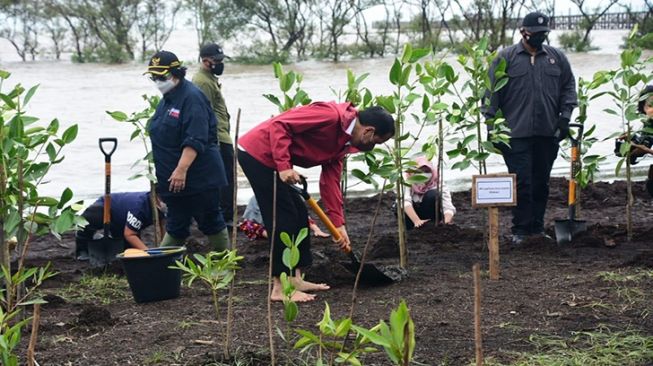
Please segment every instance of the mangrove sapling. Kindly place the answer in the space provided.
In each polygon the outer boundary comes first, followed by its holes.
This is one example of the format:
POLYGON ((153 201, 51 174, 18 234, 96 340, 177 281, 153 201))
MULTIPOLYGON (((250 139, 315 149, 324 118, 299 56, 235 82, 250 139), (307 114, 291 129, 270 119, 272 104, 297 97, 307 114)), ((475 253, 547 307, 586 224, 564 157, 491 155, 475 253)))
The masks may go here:
MULTIPOLYGON (((600 164, 607 159, 605 156, 594 154, 590 156, 589 152, 592 147, 599 139, 594 135, 596 131, 596 124, 588 126, 587 119, 587 109, 591 101, 605 93, 591 93, 609 80, 604 77, 604 72, 600 72, 595 74, 594 78, 590 81, 586 80, 581 77, 578 81, 577 93, 578 97, 578 114, 574 121, 585 126, 582 138, 580 142, 580 167, 575 177, 579 187, 576 190, 577 214, 579 214, 581 206, 580 202, 581 191, 594 181, 596 175, 599 171, 600 164)), ((561 149, 563 157, 570 162, 571 159, 565 147, 569 144, 569 140, 565 139, 564 145, 561 149)), ((575 134, 575 131, 570 132, 575 134)))
MULTIPOLYGON (((357 77, 350 69, 347 69, 347 88, 344 95, 345 101, 351 103, 361 110, 371 106, 374 99, 370 90, 361 86, 362 82, 369 76, 369 73, 365 73, 357 77)), ((348 158, 346 155, 343 162, 343 168, 341 178, 341 190, 343 198, 343 206, 345 206, 344 210, 346 213, 346 200, 348 188, 348 158)), ((338 99, 342 100, 342 94, 337 92, 338 99)))
MULTIPOLYGON (((608 108, 603 110, 607 113, 621 117, 621 130, 619 134, 624 140, 620 150, 621 159, 619 160, 615 169, 615 175, 619 175, 624 162, 626 166, 627 200, 626 206, 627 220, 627 237, 629 242, 632 238, 632 213, 634 201, 632 190, 632 180, 631 159, 634 130, 633 122, 642 118, 637 110, 637 105, 640 99, 640 92, 653 78, 653 57, 643 58, 641 49, 631 41, 628 48, 622 51, 620 68, 609 72, 605 75, 612 81, 612 89, 606 93, 612 97, 618 111, 608 108)), ((630 34, 629 39, 635 36, 637 32, 637 25, 630 34)))
POLYGON ((403 198, 403 189, 404 183, 403 174, 404 160, 408 150, 402 146, 402 142, 410 137, 410 133, 404 133, 406 112, 421 96, 416 91, 418 81, 410 78, 414 68, 417 75, 422 75, 422 66, 417 62, 430 53, 430 49, 413 49, 410 44, 406 44, 401 58, 396 58, 389 74, 389 80, 396 88, 391 96, 377 96, 376 101, 389 112, 395 115, 395 124, 394 147, 390 150, 393 161, 393 169, 385 174, 381 171, 374 172, 394 184, 396 195, 399 245, 400 249, 400 266, 406 269, 408 253, 406 243, 403 198))
POLYGON ((358 334, 367 338, 373 343, 384 348, 387 355, 394 365, 408 366, 412 360, 415 346, 415 327, 408 308, 405 301, 403 299, 399 306, 391 311, 389 326, 385 321, 381 320, 379 324, 370 330, 353 325, 351 326, 358 334))
POLYGON ((487 121, 482 112, 490 103, 491 98, 507 84, 506 61, 502 59, 496 59, 496 53, 489 50, 487 37, 483 37, 477 44, 465 46, 465 52, 458 56, 457 62, 461 65, 469 80, 465 81, 460 89, 457 85, 460 79, 460 75, 456 75, 452 67, 443 67, 445 79, 451 84, 456 101, 452 103, 447 119, 462 135, 462 139, 457 138, 452 141, 456 143, 456 148, 446 152, 451 160, 460 156, 461 160, 452 165, 453 169, 465 170, 471 165, 476 167, 479 174, 487 174, 486 161, 489 157, 491 152, 499 152, 494 146, 495 143, 509 143, 508 129, 500 114, 487 121), (489 138, 485 140, 486 132, 486 125, 491 126, 489 138))
MULTIPOLYGON (((453 70, 449 64, 441 60, 436 61, 426 61, 424 64, 424 74, 420 76, 420 81, 425 91, 422 102, 422 111, 424 122, 422 126, 427 125, 431 126, 437 123, 437 134, 431 135, 421 147, 421 151, 425 154, 427 159, 431 161, 434 155, 438 156, 436 168, 438 172, 438 180, 437 184, 438 192, 443 192, 444 172, 444 140, 448 133, 448 129, 444 129, 444 114, 449 108, 448 104, 442 101, 442 97, 449 92, 451 80, 451 77, 447 78, 446 75, 451 75, 453 70)), ((442 205, 441 194, 435 201, 435 218, 434 222, 437 226, 441 220, 440 213, 442 205)), ((426 181, 425 177, 420 175, 419 172, 409 177, 414 181, 407 181, 406 184, 413 184, 415 179, 423 181, 426 181)))
POLYGON ((279 86, 283 94, 281 98, 278 97, 272 94, 264 94, 263 96, 278 107, 280 112, 286 111, 300 105, 306 105, 312 102, 311 100, 306 92, 301 87, 301 83, 303 79, 302 75, 293 71, 284 73, 281 63, 276 62, 273 64, 275 77, 279 80, 279 86), (294 85, 295 87, 294 92, 295 94, 291 96, 288 92, 290 92, 294 85))
POLYGON ((187 256, 181 261, 177 260, 175 265, 169 268, 181 270, 187 286, 190 287, 195 280, 201 280, 211 291, 216 320, 220 321, 219 302, 218 293, 222 289, 228 286, 239 268, 238 262, 242 260, 243 256, 238 256, 236 250, 225 250, 221 252, 210 252, 205 256, 198 253, 194 254, 197 264, 187 256))
MULTIPOLYGON (((68 187, 63 191, 59 199, 40 195, 38 190, 52 166, 60 163, 64 158, 61 150, 76 139, 79 127, 73 124, 61 133, 59 121, 55 119, 45 126, 40 124, 38 118, 26 114, 25 108, 38 89, 38 85, 27 90, 18 84, 7 92, 2 91, 2 86, 11 74, 0 69, 0 228, 1 264, 10 270, 10 239, 14 238, 18 249, 18 268, 22 270, 32 234, 38 236, 50 233, 59 239, 61 234, 87 222, 76 213, 82 208, 81 202, 69 203, 73 197, 73 193, 68 187)), ((7 301, 11 304, 19 294, 7 283, 7 301)))
MULTIPOLYGON (((331 317, 329 304, 325 302, 325 308, 322 319, 317 325, 319 329, 319 333, 315 334, 310 331, 299 329, 295 330, 301 337, 294 345, 294 349, 301 349, 299 353, 307 353, 315 348, 315 354, 308 356, 314 358, 315 365, 326 365, 345 364, 358 366, 362 364, 359 358, 364 355, 369 353, 376 352, 376 348, 367 346, 370 342, 368 336, 363 335, 359 332, 356 332, 356 336, 353 342, 347 341, 349 333, 355 327, 359 329, 365 328, 354 326, 351 318, 345 318, 334 320, 331 317), (347 346, 348 342, 352 346, 347 346)), ((377 329, 373 328, 366 331, 373 335, 377 329)))
POLYGON ((19 362, 18 355, 14 352, 20 342, 23 328, 29 323, 31 317, 21 319, 24 306, 47 303, 37 295, 36 291, 43 283, 46 280, 56 275, 56 273, 51 271, 49 262, 45 267, 27 268, 20 268, 12 275, 8 267, 3 266, 0 275, 4 279, 7 286, 6 288, 0 288, 0 357, 2 366, 19 366, 19 362), (20 298, 11 299, 11 294, 16 293, 16 289, 21 286, 25 286, 25 290, 20 298))
MULTIPOLYGON (((295 277, 295 269, 300 259, 299 246, 308 235, 308 228, 302 228, 299 232, 296 238, 290 236, 285 232, 280 232, 280 239, 286 247, 283 252, 282 260, 284 265, 288 268, 291 277, 295 277)), ((290 325, 296 318, 299 310, 297 304, 293 299, 296 289, 285 271, 280 276, 280 281, 282 285, 283 296, 284 314, 287 327, 286 336, 280 331, 278 332, 284 341, 290 342, 290 325)))
POLYGON ((152 96, 142 95, 142 98, 147 102, 148 106, 144 109, 138 112, 133 112, 128 117, 126 113, 119 111, 106 111, 106 113, 118 122, 128 123, 132 125, 133 131, 130 137, 130 141, 137 139, 143 144, 145 155, 134 162, 132 169, 145 163, 145 168, 133 175, 129 180, 132 180, 144 177, 149 180, 150 188, 150 202, 153 214, 154 232, 154 245, 158 246, 163 237, 163 226, 161 222, 157 205, 156 191, 155 186, 157 182, 154 172, 154 163, 152 153, 150 146, 149 131, 149 124, 152 117, 160 100, 160 96, 152 96))

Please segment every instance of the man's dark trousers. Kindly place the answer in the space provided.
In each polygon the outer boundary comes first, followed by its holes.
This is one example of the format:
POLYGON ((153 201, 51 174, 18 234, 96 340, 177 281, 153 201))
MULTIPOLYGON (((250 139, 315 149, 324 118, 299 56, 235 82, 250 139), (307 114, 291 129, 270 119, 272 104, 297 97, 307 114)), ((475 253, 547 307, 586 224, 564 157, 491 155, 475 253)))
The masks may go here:
POLYGON ((550 173, 554 162, 557 157, 559 145, 555 137, 536 136, 524 138, 511 138, 509 147, 503 145, 499 146, 510 173, 517 174, 517 206, 513 208, 513 222, 512 233, 516 235, 528 235, 542 233, 544 226, 544 216, 548 199, 550 173))
POLYGON ((219 143, 221 159, 222 158, 226 174, 227 182, 227 186, 223 187, 220 192, 221 202, 220 204, 224 218, 226 223, 231 223, 233 219, 233 196, 234 192, 233 171, 233 165, 234 153, 233 144, 219 143))
MULTIPOLYGON (((285 232, 291 237, 297 237, 299 232, 302 228, 308 228, 308 212, 305 203, 298 192, 280 180, 277 175, 276 214, 276 232, 274 236, 274 243, 272 263, 272 274, 277 277, 284 272, 289 273, 283 262, 283 251, 286 247, 280 239, 280 233, 285 232)), ((238 158, 239 163, 253 190, 260 208, 265 227, 271 241, 273 224, 273 205, 274 193, 273 184, 274 170, 262 164, 245 151, 238 151, 238 158)), ((310 234, 299 245, 300 258, 297 269, 312 265, 312 254, 310 250, 310 234)))

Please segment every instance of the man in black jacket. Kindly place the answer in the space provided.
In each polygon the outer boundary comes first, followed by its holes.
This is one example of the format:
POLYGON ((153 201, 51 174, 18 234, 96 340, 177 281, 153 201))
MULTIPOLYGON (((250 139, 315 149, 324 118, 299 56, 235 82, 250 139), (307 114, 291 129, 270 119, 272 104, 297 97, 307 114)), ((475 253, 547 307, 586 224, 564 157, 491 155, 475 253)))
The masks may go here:
POLYGON ((491 119, 501 112, 511 130, 509 147, 504 144, 499 146, 510 173, 517 173, 517 205, 513 210, 512 242, 516 245, 521 244, 526 237, 532 235, 543 235, 548 237, 544 232, 543 219, 548 198, 550 172, 558 153, 559 143, 568 136, 571 114, 577 103, 574 77, 567 59, 560 50, 543 44, 549 33, 549 17, 539 12, 533 12, 524 17, 520 31, 522 38, 519 43, 501 50, 490 70, 490 78, 494 80, 494 68, 501 59, 505 60, 508 83, 501 89, 490 96, 490 103, 485 109, 486 118, 491 119))

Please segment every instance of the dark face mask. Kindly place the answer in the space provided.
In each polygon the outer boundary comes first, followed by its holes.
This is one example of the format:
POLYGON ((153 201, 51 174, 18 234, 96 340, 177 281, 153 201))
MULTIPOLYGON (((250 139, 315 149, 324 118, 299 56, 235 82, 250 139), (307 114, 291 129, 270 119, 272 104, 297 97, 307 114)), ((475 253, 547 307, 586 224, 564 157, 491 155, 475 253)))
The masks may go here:
POLYGON ((540 32, 529 35, 524 34, 524 37, 529 45, 538 50, 542 48, 542 45, 546 39, 549 33, 545 32, 540 32))
POLYGON ((211 69, 212 73, 215 75, 222 75, 224 70, 224 63, 220 62, 222 63, 212 64, 211 69))

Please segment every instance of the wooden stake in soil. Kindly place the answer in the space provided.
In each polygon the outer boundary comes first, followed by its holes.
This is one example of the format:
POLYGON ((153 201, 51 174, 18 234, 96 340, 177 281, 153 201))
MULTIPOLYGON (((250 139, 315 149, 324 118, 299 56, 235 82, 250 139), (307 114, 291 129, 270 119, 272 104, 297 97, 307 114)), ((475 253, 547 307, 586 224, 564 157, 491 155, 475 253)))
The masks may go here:
MULTIPOLYGON (((364 265, 366 262, 369 245, 370 245, 376 223, 380 209, 382 201, 383 195, 385 192, 386 180, 384 180, 377 204, 366 243, 363 250, 363 254, 361 259, 359 268, 356 275, 354 286, 352 290, 351 306, 350 309, 349 318, 353 320, 354 313, 357 296, 357 291, 359 284, 360 279, 364 265)), ((343 343, 343 348, 346 341, 346 339, 343 343)))
POLYGON ((27 366, 35 366, 35 350, 38 336, 38 332, 40 321, 40 304, 34 304, 34 312, 32 322, 32 330, 28 347, 27 354, 27 366))
MULTIPOLYGON (((233 157, 233 196, 232 207, 233 211, 232 222, 232 228, 231 249, 236 251, 237 247, 238 212, 237 207, 237 171, 238 173, 237 165, 238 149, 234 148, 233 157)), ((227 326, 227 330, 224 353, 227 359, 229 358, 229 351, 231 347, 231 332, 233 320, 233 299, 235 283, 235 275, 231 281, 228 297, 227 326)), ((239 129, 241 113, 241 110, 239 107, 237 114, 235 132, 235 138, 233 148, 238 146, 239 129)))
POLYGON ((482 336, 481 329, 481 285, 480 270, 480 266, 478 263, 473 265, 474 298, 474 313, 475 335, 475 348, 476 366, 483 366, 482 336))
POLYGON ((499 239, 499 211, 498 207, 488 207, 488 226, 489 238, 488 242, 489 256, 489 265, 490 279, 494 280, 498 280, 500 277, 499 239))
POLYGON ((276 233, 276 222, 277 188, 277 173, 275 170, 273 173, 273 222, 270 241, 269 261, 268 284, 267 309, 268 311, 268 330, 270 353, 271 362, 270 365, 275 366, 275 352, 273 336, 272 307, 271 296, 273 279, 272 272, 273 250, 276 233))

